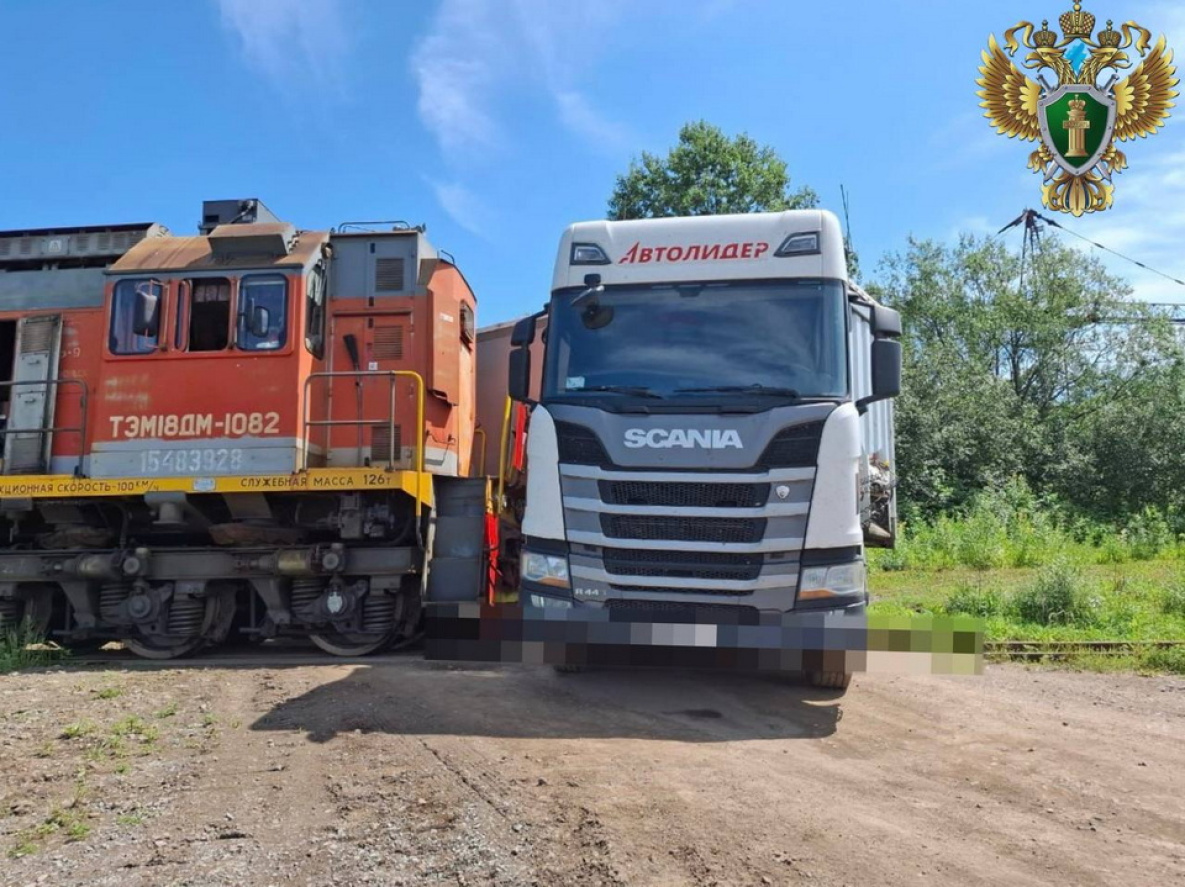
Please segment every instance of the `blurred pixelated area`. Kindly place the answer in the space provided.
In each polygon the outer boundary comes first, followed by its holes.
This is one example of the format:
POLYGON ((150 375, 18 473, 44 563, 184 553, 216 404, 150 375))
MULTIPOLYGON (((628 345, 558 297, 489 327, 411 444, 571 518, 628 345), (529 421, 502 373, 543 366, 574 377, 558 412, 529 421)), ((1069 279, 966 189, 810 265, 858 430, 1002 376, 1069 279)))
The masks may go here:
POLYGON ((570 666, 714 668, 761 671, 807 671, 977 675, 982 673, 984 637, 983 621, 969 617, 889 616, 809 613, 765 613, 753 610, 729 611, 717 608, 648 609, 632 607, 626 612, 613 608, 540 608, 462 603, 431 607, 427 616, 426 653, 428 659, 570 666))

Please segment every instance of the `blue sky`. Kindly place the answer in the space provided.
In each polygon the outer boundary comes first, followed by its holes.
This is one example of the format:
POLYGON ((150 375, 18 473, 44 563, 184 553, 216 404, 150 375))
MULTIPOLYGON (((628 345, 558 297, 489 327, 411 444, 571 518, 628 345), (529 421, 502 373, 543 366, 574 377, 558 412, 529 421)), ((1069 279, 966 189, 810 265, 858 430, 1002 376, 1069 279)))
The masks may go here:
MULTIPOLYGON (((493 323, 533 310, 545 300, 560 231, 570 222, 603 216, 614 179, 640 151, 666 152, 683 121, 702 118, 773 146, 788 160, 796 183, 814 186, 827 206, 839 209, 841 184, 850 191, 853 235, 869 278, 883 253, 901 249, 910 235, 943 239, 996 230, 1028 206, 1039 207, 1039 178, 1025 169, 1031 146, 995 136, 976 105, 974 78, 986 39, 1022 20, 1055 19, 1072 4, 1047 0, 805 3, 752 0, 436 0, 0 0, 0 84, 0 228, 154 220, 181 234, 195 230, 202 199, 255 196, 301 228, 325 228, 349 220, 397 219, 427 224, 431 240, 454 255, 479 296, 480 322, 493 323)), ((1117 209, 1067 226, 1185 279, 1185 114, 1183 109, 1156 138, 1126 146, 1131 168, 1116 178, 1117 209)), ((1101 21, 1136 19, 1185 54, 1185 6, 1177 2, 1087 2, 1101 21)), ((1117 262, 1143 299, 1185 302, 1185 289, 1117 262)))

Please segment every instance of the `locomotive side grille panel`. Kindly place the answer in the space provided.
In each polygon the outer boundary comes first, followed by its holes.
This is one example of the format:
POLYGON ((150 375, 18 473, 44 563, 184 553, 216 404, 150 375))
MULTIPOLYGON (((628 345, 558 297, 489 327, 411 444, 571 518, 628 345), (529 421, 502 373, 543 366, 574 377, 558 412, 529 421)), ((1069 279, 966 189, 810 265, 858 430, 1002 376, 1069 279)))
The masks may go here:
POLYGON ((385 361, 395 361, 402 360, 404 355, 403 326, 376 326, 374 330, 373 349, 373 355, 376 360, 385 361))
POLYGON ((372 427, 370 457, 372 462, 389 462, 391 458, 391 446, 394 445, 394 457, 397 462, 402 460, 401 437, 401 428, 398 424, 393 429, 387 426, 376 426, 372 427))
POLYGON ((52 348, 59 329, 60 321, 57 316, 48 316, 41 318, 32 318, 26 321, 22 331, 20 347, 21 354, 29 354, 39 352, 50 352, 52 348))
POLYGON ((404 290, 405 276, 405 260, 401 257, 383 257, 375 260, 375 289, 379 292, 398 292, 404 290))

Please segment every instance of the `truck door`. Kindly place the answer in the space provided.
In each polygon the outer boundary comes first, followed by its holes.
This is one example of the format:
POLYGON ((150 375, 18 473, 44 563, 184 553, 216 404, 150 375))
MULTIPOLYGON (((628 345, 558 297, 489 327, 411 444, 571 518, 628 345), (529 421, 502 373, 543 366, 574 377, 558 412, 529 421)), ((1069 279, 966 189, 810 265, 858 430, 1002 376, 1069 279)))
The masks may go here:
POLYGON ((4 439, 4 474, 46 473, 50 466, 52 435, 45 430, 53 427, 56 387, 50 383, 57 379, 62 331, 61 315, 46 315, 20 319, 17 328, 15 357, 4 439))

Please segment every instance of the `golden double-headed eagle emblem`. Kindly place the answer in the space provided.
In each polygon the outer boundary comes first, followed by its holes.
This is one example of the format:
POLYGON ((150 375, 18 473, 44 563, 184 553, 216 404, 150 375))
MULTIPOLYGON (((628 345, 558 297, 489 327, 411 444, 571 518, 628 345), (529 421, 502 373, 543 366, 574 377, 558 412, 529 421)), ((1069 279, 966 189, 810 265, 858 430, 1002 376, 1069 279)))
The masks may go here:
POLYGON ((1162 35, 1153 46, 1150 32, 1131 20, 1116 30, 1111 22, 1095 36, 1096 16, 1082 10, 1081 2, 1074 2, 1074 9, 1060 16, 1061 37, 1043 21, 1040 31, 1024 20, 1005 33, 1003 48, 992 35, 977 82, 984 114, 999 134, 1041 143, 1029 158, 1029 168, 1043 175, 1042 196, 1045 207, 1077 216, 1107 209, 1113 204, 1113 175, 1127 167, 1127 158, 1115 143, 1150 136, 1164 126, 1177 94, 1173 54, 1162 35), (1036 79, 1026 76, 1012 60, 1022 46, 1029 50, 1021 65, 1036 74, 1036 79), (1134 64, 1127 51, 1133 48, 1142 61, 1123 80, 1120 73, 1134 64))

